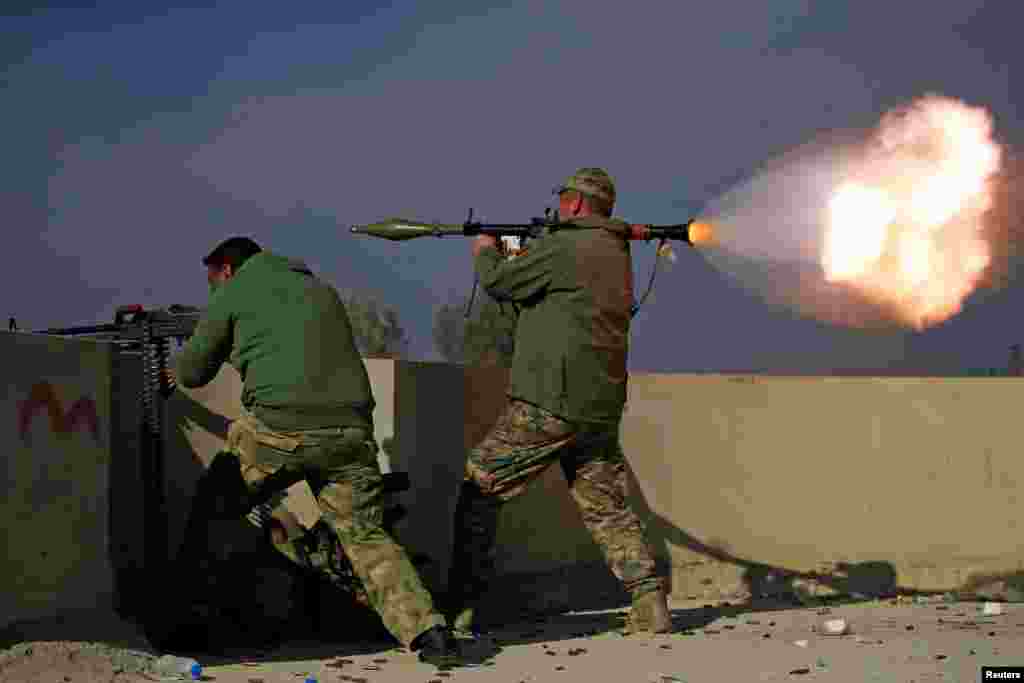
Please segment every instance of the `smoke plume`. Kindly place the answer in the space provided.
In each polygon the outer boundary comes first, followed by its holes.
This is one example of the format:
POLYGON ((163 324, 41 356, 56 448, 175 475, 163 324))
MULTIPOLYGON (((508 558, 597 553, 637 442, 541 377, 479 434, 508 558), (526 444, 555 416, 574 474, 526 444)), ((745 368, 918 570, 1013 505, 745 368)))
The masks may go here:
POLYGON ((1021 164, 1004 164, 1005 153, 994 140, 991 116, 983 109, 941 96, 926 96, 885 114, 873 130, 832 132, 765 165, 750 178, 714 201, 702 216, 714 227, 714 241, 700 249, 712 264, 771 303, 833 324, 855 327, 897 327, 923 329, 952 318, 978 288, 1002 286, 1012 278, 1015 236, 1020 230, 1021 164))

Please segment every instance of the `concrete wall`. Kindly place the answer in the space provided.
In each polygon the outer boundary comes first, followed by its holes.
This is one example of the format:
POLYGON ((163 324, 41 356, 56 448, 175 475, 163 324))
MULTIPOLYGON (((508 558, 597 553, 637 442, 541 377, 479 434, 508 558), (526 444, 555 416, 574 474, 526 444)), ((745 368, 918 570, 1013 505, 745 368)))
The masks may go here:
MULTIPOLYGON (((1024 561, 1024 542, 1019 540, 1017 490, 1024 477, 1024 461, 1017 454, 1017 398, 1024 396, 1024 381, 1011 378, 974 379, 848 378, 635 374, 621 438, 635 476, 631 499, 647 523, 660 560, 672 567, 672 589, 678 597, 721 597, 776 590, 781 576, 808 593, 901 587, 928 590, 960 589, 986 574, 1015 576, 1024 561)), ((501 411, 508 373, 498 368, 464 370, 444 363, 368 361, 378 403, 378 440, 395 433, 393 468, 411 474, 413 489, 402 497, 411 514, 397 532, 413 554, 427 556, 423 575, 434 589, 444 589, 451 549, 453 513, 466 450, 481 438, 501 411)), ((527 494, 505 507, 499 529, 498 567, 553 603, 577 598, 549 593, 565 582, 560 579, 542 590, 530 577, 588 573, 587 591, 611 595, 616 590, 571 501, 559 468, 550 468, 527 494)), ((184 424, 186 446, 205 462, 215 453, 237 404, 238 377, 228 368, 210 387, 173 398, 168 407, 178 411, 187 399, 210 412, 201 419, 170 414, 167 425, 184 424), (214 427, 188 427, 213 420, 214 427)), ((193 460, 168 448, 168 473, 181 493, 172 509, 178 541, 192 481, 169 467, 193 460)))
POLYGON ((766 567, 829 575, 816 582, 841 588, 882 581, 888 572, 893 584, 925 590, 959 590, 985 574, 1014 575, 1024 564, 1019 488, 1024 481, 1024 462, 1019 453, 1019 415, 1024 383, 1019 379, 809 378, 649 375, 633 377, 628 413, 623 426, 623 441, 649 507, 655 541, 672 556, 676 593, 706 594, 709 580, 719 592, 755 583, 766 567))
MULTIPOLYGON (((634 374, 621 439, 634 474, 631 500, 645 520, 662 563, 671 566, 671 587, 676 597, 724 598, 788 591, 815 594, 896 590, 965 590, 1001 578, 1003 597, 1024 599, 1024 541, 1020 541, 1018 491, 1024 479, 1024 460, 1018 455, 1018 404, 1024 396, 1024 382, 1013 378, 974 379, 849 378, 634 374)), ((453 452, 451 404, 464 401, 463 444, 470 448, 498 417, 506 378, 502 370, 469 370, 461 387, 448 368, 404 363, 400 371, 398 432, 404 460, 412 467, 433 472, 428 484, 438 508, 426 512, 415 543, 445 564, 451 536, 444 517, 454 504, 442 505, 438 497, 457 486, 459 466, 453 452)), ((617 590, 576 513, 559 468, 551 468, 526 495, 505 507, 499 529, 498 568, 519 578, 501 587, 526 586, 552 604, 589 599, 582 593, 613 595, 617 590), (546 582, 538 578, 544 574, 561 579, 546 582), (563 580, 571 567, 574 580, 563 580)))
POLYGON ((47 618, 59 611, 113 607, 114 577, 109 545, 109 471, 111 459, 112 411, 111 391, 112 355, 109 348, 101 344, 0 331, 0 356, 3 360, 4 391, 0 399, 0 442, 3 446, 0 463, 0 545, 5 551, 0 559, 0 627, 18 621, 47 618))
MULTIPOLYGON (((792 589, 815 593, 891 589, 954 590, 1001 582, 1002 597, 1024 599, 1024 555, 1018 499, 1024 464, 1018 452, 1018 401, 1024 394, 1021 378, 911 379, 634 374, 621 439, 636 477, 631 495, 679 597, 717 598, 792 589)), ((9 551, 0 563, 4 586, 0 614, 7 621, 43 615, 55 605, 76 607, 108 602, 113 588, 112 569, 141 569, 145 536, 137 444, 141 374, 137 358, 115 356, 105 344, 0 332, 5 368, 2 487, 3 541, 9 551), (21 434, 19 412, 33 393, 45 410, 21 434), (96 411, 96 438, 87 420, 72 424, 69 415, 88 416, 96 411)), ((378 404, 375 415, 377 441, 394 436, 393 469, 410 473, 413 489, 401 497, 411 512, 396 532, 413 554, 425 557, 424 576, 433 588, 443 590, 451 551, 452 516, 466 452, 494 422, 503 406, 507 372, 498 368, 466 370, 449 365, 372 359, 367 362, 378 404)), ((528 493, 505 507, 499 526, 498 569, 515 577, 501 584, 501 596, 521 606, 591 605, 605 597, 621 599, 566 492, 560 469, 551 467, 528 493)), ((177 394, 166 403, 165 460, 169 555, 177 550, 197 478, 222 445, 229 421, 238 415, 239 377, 227 366, 209 387, 177 394)), ((240 522, 231 544, 258 542, 240 522)))

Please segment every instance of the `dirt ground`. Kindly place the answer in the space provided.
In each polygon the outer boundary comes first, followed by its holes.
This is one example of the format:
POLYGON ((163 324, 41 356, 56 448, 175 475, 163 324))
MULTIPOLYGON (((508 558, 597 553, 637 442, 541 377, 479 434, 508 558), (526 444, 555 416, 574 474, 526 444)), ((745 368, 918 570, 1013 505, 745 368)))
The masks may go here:
MULTIPOLYGON (((927 682, 936 681, 980 681, 981 666, 1024 666, 1024 604, 1000 604, 995 615, 978 603, 932 601, 917 603, 889 600, 800 609, 673 603, 674 634, 647 638, 621 635, 623 610, 564 614, 536 618, 496 628, 476 642, 464 642, 471 666, 440 672, 417 661, 415 655, 387 643, 363 644, 291 642, 271 652, 254 652, 219 658, 195 657, 204 665, 204 680, 220 683, 293 683, 313 676, 318 683, 433 682, 464 680, 484 683, 589 680, 661 683, 715 681, 826 681, 838 683, 872 681, 927 682), (843 636, 823 633, 825 620, 844 619, 849 629, 843 636)), ((121 683, 162 680, 151 668, 157 652, 85 642, 25 641, 0 654, 0 681, 35 683, 121 683)))
POLYGON ((58 641, 38 641, 19 644, 0 654, 0 681, 8 683, 135 683, 153 679, 144 677, 142 673, 151 673, 150 664, 153 658, 144 653, 137 653, 98 643, 58 641))

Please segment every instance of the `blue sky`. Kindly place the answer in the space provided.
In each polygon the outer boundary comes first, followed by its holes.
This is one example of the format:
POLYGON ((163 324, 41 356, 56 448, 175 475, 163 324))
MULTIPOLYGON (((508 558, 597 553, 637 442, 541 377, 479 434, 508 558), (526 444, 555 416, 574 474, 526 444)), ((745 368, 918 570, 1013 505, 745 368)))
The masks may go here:
MULTIPOLYGON (((505 222, 540 215, 553 185, 579 165, 605 165, 619 181, 618 214, 640 222, 679 222, 722 188, 721 183, 826 130, 872 124, 885 109, 930 91, 989 107, 1006 144, 1020 146, 1024 134, 1019 95, 1011 89, 1010 70, 1021 63, 1014 34, 1023 13, 1011 2, 813 2, 800 0, 597 3, 568 0, 494 5, 486 2, 200 3, 99 2, 94 9, 43 8, 0 18, 0 206, 7 246, 0 278, 3 308, 26 328, 108 319, 118 303, 201 303, 207 295, 200 257, 227 235, 248 234, 275 250, 304 258, 339 287, 372 291, 399 308, 419 358, 431 354, 430 313, 453 293, 466 295, 473 280, 467 244, 459 241, 395 244, 351 237, 345 226, 396 215, 460 221, 470 205, 485 219, 505 222)), ((696 254, 684 253, 672 271, 660 274, 653 295, 635 323, 631 365, 639 369, 772 369, 791 372, 922 363, 935 371, 1005 363, 1007 345, 1024 339, 1014 286, 925 335, 879 336, 831 330, 771 309, 715 272, 696 254)), ((647 283, 651 247, 636 249, 637 283, 647 283)))

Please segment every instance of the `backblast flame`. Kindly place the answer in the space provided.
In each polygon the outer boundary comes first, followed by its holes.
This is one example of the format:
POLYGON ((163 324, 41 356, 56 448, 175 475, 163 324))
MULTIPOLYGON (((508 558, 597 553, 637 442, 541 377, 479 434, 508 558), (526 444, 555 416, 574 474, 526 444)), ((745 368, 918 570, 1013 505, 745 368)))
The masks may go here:
POLYGON ((697 246, 705 246, 713 243, 713 229, 711 224, 706 221, 695 221, 689 225, 689 236, 691 243, 697 246))
POLYGON ((884 117, 871 143, 851 176, 835 190, 828 207, 827 228, 820 256, 827 281, 846 284, 884 306, 893 308, 906 324, 919 329, 944 321, 959 312, 964 301, 979 284, 993 256, 985 239, 983 217, 992 204, 993 178, 999 170, 1002 151, 992 138, 992 120, 986 111, 949 99, 930 95, 884 117))

